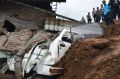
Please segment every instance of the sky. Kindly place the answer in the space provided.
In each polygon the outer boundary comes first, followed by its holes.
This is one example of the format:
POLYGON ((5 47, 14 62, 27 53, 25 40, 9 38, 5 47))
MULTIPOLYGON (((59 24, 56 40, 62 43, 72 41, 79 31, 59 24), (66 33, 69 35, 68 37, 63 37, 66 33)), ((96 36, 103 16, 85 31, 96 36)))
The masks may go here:
POLYGON ((102 2, 102 0, 67 0, 67 2, 66 3, 62 3, 58 4, 58 6, 57 13, 63 15, 77 20, 81 20, 81 18, 82 16, 87 17, 85 16, 89 13, 87 12, 92 12, 93 7, 95 7, 95 8, 100 6, 102 2))

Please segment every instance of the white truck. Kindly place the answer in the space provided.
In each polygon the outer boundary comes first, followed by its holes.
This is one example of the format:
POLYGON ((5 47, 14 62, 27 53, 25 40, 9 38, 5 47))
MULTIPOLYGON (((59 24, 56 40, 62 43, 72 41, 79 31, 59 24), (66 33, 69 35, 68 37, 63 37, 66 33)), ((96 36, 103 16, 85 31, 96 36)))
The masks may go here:
MULTIPOLYGON (((84 36, 74 32, 72 32, 69 30, 64 29, 56 39, 55 39, 51 42, 49 47, 48 48, 44 42, 38 43, 35 44, 28 53, 26 52, 22 61, 22 74, 24 78, 25 74, 29 74, 32 70, 33 71, 37 74, 45 75, 50 76, 61 74, 65 71, 63 70, 65 69, 57 67, 53 67, 54 64, 58 63, 65 54, 66 52, 69 48, 71 46, 72 40, 75 40, 72 37, 73 35, 78 37, 79 38, 83 38, 84 36)), ((7 66, 9 71, 15 71, 14 63, 16 62, 15 60, 15 56, 17 55, 10 55, 3 52, 0 52, 1 56, 0 54, 0 59, 4 59, 4 62, 0 62, 1 66, 0 68, 1 70, 3 69, 4 71, 4 67, 7 66)))

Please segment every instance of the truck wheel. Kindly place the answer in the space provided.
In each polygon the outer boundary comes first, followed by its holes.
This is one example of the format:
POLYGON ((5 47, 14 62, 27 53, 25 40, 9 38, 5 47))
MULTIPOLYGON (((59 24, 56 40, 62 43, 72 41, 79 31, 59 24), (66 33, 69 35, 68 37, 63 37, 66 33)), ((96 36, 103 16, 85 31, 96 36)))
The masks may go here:
POLYGON ((32 79, 57 79, 56 75, 55 77, 53 76, 47 76, 34 74, 31 78, 32 79))

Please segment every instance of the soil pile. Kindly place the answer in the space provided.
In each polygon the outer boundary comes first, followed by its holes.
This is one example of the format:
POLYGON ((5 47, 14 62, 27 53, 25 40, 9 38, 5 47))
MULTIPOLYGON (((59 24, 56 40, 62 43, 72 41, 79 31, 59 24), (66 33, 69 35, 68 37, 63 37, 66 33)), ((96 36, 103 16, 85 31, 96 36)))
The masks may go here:
POLYGON ((58 79, 120 79, 120 29, 120 25, 116 25, 114 26, 109 26, 111 27, 105 26, 103 26, 103 27, 105 31, 105 36, 99 37, 97 38, 87 39, 83 41, 78 41, 73 44, 72 45, 70 49, 68 50, 66 54, 62 59, 57 65, 58 66, 65 68, 65 73, 58 79))

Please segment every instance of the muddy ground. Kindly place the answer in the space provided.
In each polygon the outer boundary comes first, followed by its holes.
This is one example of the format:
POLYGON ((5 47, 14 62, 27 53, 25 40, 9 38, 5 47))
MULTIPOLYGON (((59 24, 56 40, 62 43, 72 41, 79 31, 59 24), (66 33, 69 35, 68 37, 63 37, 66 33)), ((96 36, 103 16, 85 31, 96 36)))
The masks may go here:
POLYGON ((78 41, 72 44, 72 47, 67 51, 66 55, 62 58, 61 62, 56 65, 65 68, 65 73, 58 79, 120 79, 120 24, 113 25, 107 26, 106 26, 103 24, 101 24, 101 25, 105 31, 105 35, 97 38, 87 39, 82 41, 78 41))

